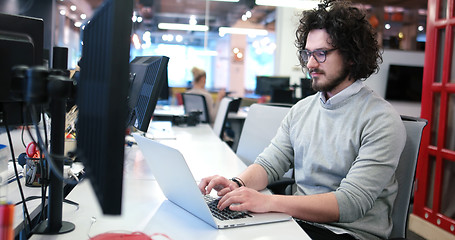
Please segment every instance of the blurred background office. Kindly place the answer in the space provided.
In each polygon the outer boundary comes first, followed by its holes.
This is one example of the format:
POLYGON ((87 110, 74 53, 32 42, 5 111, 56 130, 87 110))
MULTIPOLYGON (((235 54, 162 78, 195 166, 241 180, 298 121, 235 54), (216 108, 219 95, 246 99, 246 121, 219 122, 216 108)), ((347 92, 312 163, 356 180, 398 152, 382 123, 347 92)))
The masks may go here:
POLYGON ((206 104, 210 119, 210 123, 214 124, 213 123, 215 120, 219 105, 221 99, 226 96, 224 88, 215 93, 215 99, 213 98, 211 93, 206 89, 206 81, 207 83, 206 72, 202 69, 194 66, 191 70, 193 76, 193 80, 192 80, 190 89, 185 93, 199 94, 204 96, 206 104))
MULTIPOLYGON (((133 26, 131 40, 131 59, 137 56, 164 55, 169 57, 169 103, 177 103, 174 94, 185 91, 192 79, 191 69, 194 65, 206 70, 206 88, 213 93, 223 88, 230 92, 231 96, 244 97, 255 99, 261 97, 254 93, 257 86, 257 76, 289 77, 290 81, 289 85, 296 99, 306 96, 303 81, 307 75, 301 71, 294 44, 296 23, 301 10, 315 7, 318 1, 294 1, 226 0, 136 0, 132 18, 133 26), (285 3, 284 7, 277 5, 285 3)), ((427 2, 423 0, 415 1, 368 1, 356 0, 360 7, 368 11, 369 22, 379 31, 379 40, 384 49, 384 63, 379 73, 366 83, 385 98, 389 64, 423 67, 425 40, 427 2)), ((0 11, 44 18, 46 23, 45 48, 50 50, 52 46, 63 46, 69 48, 69 69, 74 69, 81 54, 81 32, 86 22, 103 0, 26 0, 14 1, 8 0, 0 2, 0 11)), ((410 115, 419 115, 420 106, 416 100, 411 100, 403 109, 410 115)), ((397 103, 397 108, 401 107, 402 103, 397 103)), ((48 53, 48 59, 53 57, 48 53)))
MULTIPOLYGON (((259 79, 290 79, 285 87, 292 91, 293 102, 312 93, 308 86, 307 76, 300 66, 294 44, 298 16, 302 9, 317 7, 318 1, 288 0, 134 0, 134 10, 131 20, 133 24, 131 35, 130 60, 138 56, 164 55, 170 58, 168 66, 168 93, 162 96, 161 104, 178 104, 175 95, 186 91, 193 78, 191 70, 195 65, 206 71, 206 88, 214 93, 224 88, 231 96, 240 97, 248 104, 260 101, 271 101, 271 97, 257 92, 259 79)), ((454 56, 453 25, 453 21, 454 0, 351 0, 368 12, 368 20, 378 32, 378 40, 384 50, 380 71, 364 82, 394 106, 400 114, 418 117, 425 114, 430 121, 431 139, 424 147, 428 147, 430 153, 424 156, 430 162, 424 170, 429 172, 429 189, 426 193, 425 207, 426 221, 430 221, 436 226, 442 227, 453 236, 455 232, 455 215, 450 213, 452 196, 444 186, 455 186, 448 176, 455 176, 452 169, 444 178, 435 173, 449 168, 442 164, 443 158, 454 166, 453 153, 455 142, 448 136, 454 136, 455 100, 453 87, 444 88, 446 83, 453 83, 452 73, 446 69, 454 67, 444 63, 454 56), (425 59, 425 49, 430 47, 434 56, 434 84, 426 88, 428 92, 433 91, 432 100, 426 102, 427 110, 422 106, 423 70, 425 59), (428 36, 427 25, 431 16, 442 21, 432 24, 441 30, 436 41, 434 35, 428 36), (428 44, 431 40, 434 45, 443 46, 438 48, 428 44), (433 11, 429 13, 428 6, 432 6, 433 11), (441 209, 433 209, 441 205, 441 209)), ((52 63, 52 46, 67 47, 69 51, 68 68, 73 70, 81 56, 83 26, 103 0, 2 0, 0 4, 0 12, 43 18, 45 23, 44 46, 47 50, 45 56, 52 63)), ((424 139, 430 139, 429 135, 424 135, 424 139)))

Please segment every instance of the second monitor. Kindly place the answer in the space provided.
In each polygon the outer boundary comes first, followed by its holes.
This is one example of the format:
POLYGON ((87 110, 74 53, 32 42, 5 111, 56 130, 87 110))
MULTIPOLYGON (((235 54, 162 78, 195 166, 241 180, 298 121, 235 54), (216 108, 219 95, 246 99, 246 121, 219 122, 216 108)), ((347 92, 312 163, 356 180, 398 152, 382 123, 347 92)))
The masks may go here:
POLYGON ((139 56, 132 60, 130 64, 130 92, 128 102, 129 112, 129 124, 141 131, 146 132, 150 122, 159 97, 162 91, 170 91, 166 88, 168 79, 167 68, 169 58, 165 56, 139 56))
POLYGON ((255 94, 260 95, 272 95, 275 89, 280 90, 288 90, 290 86, 290 77, 278 76, 257 76, 256 79, 256 83, 255 94))

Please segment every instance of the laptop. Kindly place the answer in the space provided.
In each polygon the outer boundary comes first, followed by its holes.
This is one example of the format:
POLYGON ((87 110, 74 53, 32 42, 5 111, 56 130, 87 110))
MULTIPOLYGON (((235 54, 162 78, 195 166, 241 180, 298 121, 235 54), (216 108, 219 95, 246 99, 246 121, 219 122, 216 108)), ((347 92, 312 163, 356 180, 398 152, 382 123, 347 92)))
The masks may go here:
POLYGON ((241 214, 234 219, 226 219, 222 220, 213 215, 205 198, 209 196, 202 195, 197 184, 183 156, 178 150, 162 144, 138 134, 133 135, 144 156, 145 160, 150 167, 155 178, 161 189, 168 200, 207 223, 215 228, 228 228, 252 225, 276 222, 285 221, 292 219, 289 215, 281 213, 262 213, 236 212, 241 214))

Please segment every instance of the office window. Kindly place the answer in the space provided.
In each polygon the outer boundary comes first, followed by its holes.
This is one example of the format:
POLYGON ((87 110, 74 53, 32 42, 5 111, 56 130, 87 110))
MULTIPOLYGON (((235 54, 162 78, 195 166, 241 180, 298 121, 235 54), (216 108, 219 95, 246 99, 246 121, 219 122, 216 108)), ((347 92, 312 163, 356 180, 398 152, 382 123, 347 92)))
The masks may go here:
POLYGON ((211 89, 214 85, 213 68, 216 56, 216 49, 219 37, 211 34, 208 37, 206 47, 203 33, 198 33, 182 35, 176 34, 166 34, 159 32, 153 32, 138 30, 133 34, 130 56, 131 60, 138 56, 146 56, 163 55, 169 57, 168 72, 169 83, 170 87, 186 87, 193 79, 191 72, 192 67, 196 66, 205 70, 207 75, 207 80, 206 87, 211 89))
POLYGON ((455 199, 455 185, 452 183, 455 182, 455 162, 448 159, 444 159, 443 164, 443 171, 441 189, 442 194, 441 199, 441 213, 449 218, 454 219, 455 217, 455 208, 453 202, 455 199))
POLYGON ((440 0, 439 5, 439 19, 443 19, 447 18, 447 14, 448 8, 447 0, 440 0))
POLYGON ((438 29, 438 35, 437 33, 438 38, 437 51, 437 62, 435 72, 436 70, 436 75, 434 81, 435 82, 441 83, 442 81, 443 65, 444 59, 445 43, 446 33, 445 29, 441 28, 442 29, 438 29))
POLYGON ((196 46, 189 46, 173 44, 153 44, 149 47, 144 49, 136 49, 132 46, 130 55, 132 59, 137 56, 147 56, 162 55, 167 56, 170 58, 168 66, 168 75, 170 87, 182 87, 187 86, 188 82, 192 81, 191 67, 196 66, 205 70, 207 75, 207 80, 206 87, 210 89, 213 85, 211 67, 214 56, 204 55, 204 48, 196 46))
POLYGON ((428 161, 428 166, 427 171, 428 177, 427 190, 425 206, 432 210, 433 207, 433 199, 434 187, 436 171, 436 158, 433 156, 429 156, 428 161))
POLYGON ((269 76, 274 75, 274 56, 276 47, 275 38, 274 34, 270 34, 266 36, 252 37, 248 37, 248 41, 245 70, 245 89, 249 91, 253 91, 256 87, 256 75, 262 75, 269 76))
MULTIPOLYGON (((455 61, 452 59, 455 59, 455 48, 452 47, 451 60, 452 58, 451 64, 451 68, 449 69, 450 73, 449 83, 455 83, 455 61)), ((455 38, 452 38, 452 46, 455 46, 455 38)), ((453 27, 452 30, 452 32, 455 32, 455 27, 453 27)))
POLYGON ((448 97, 447 119, 446 123, 445 144, 445 148, 450 150, 455 151, 455 94, 449 94, 448 97))
POLYGON ((432 109, 433 107, 432 120, 431 131, 430 140, 430 144, 434 146, 437 146, 437 142, 439 125, 439 121, 441 97, 440 93, 435 92, 433 98, 433 104, 432 109))

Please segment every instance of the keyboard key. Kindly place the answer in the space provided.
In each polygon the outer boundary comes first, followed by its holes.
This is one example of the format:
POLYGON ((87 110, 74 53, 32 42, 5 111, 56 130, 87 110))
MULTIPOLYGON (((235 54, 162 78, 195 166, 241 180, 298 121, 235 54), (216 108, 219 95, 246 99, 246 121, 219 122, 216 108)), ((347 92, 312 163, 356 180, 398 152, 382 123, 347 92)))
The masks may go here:
POLYGON ((219 201, 220 200, 209 195, 205 195, 204 197, 206 202, 208 205, 212 213, 212 215, 219 219, 223 221, 226 220, 236 219, 250 217, 252 216, 247 213, 242 211, 233 211, 228 208, 226 208, 222 210, 218 209, 217 206, 219 201))

